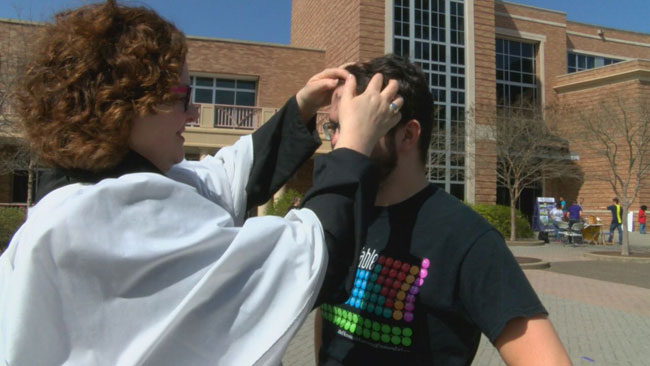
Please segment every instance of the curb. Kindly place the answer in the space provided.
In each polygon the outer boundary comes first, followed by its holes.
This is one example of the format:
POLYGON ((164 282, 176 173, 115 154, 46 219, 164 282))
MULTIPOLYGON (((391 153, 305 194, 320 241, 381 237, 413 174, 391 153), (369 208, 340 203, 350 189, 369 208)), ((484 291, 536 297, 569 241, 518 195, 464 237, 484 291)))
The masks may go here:
MULTIPOLYGON (((626 257, 618 255, 614 255, 602 254, 591 252, 587 252, 582 255, 587 258, 605 261, 621 262, 634 263, 650 263, 650 257, 634 257, 630 256, 626 257)), ((612 252, 617 254, 619 252, 612 252)))
POLYGON ((507 239, 506 244, 509 246, 527 246, 525 247, 532 246, 542 246, 544 245, 544 241, 540 240, 522 240, 508 241, 507 239))
POLYGON ((527 257, 520 257, 518 256, 514 258, 516 258, 518 263, 522 269, 545 269, 550 268, 550 263, 537 258, 527 257))

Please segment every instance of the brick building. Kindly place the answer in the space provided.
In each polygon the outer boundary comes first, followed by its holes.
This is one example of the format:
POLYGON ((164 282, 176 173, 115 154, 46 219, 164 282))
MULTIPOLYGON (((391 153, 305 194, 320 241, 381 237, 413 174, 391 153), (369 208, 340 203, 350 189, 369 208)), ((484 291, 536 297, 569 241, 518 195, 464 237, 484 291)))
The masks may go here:
MULTIPOLYGON (((322 69, 352 61, 367 60, 390 52, 406 56, 420 65, 427 75, 438 109, 438 128, 432 138, 428 171, 430 180, 460 198, 470 202, 505 203, 503 188, 497 187, 495 143, 490 137, 497 108, 517 108, 524 96, 539 105, 592 106, 615 93, 637 98, 649 97, 650 53, 650 35, 568 21, 566 13, 507 2, 485 0, 292 0, 291 45, 280 45, 195 37, 189 36, 188 62, 194 88, 194 102, 201 104, 201 119, 186 131, 187 157, 194 159, 231 143, 239 136, 259 126, 315 73, 322 69)), ((577 127, 568 120, 555 128, 568 140, 570 150, 585 173, 582 181, 550 181, 525 193, 520 202, 522 209, 529 211, 535 196, 563 196, 568 199, 585 197, 585 210, 595 210, 609 203, 613 195, 610 187, 592 175, 606 168, 605 162, 591 156, 572 141, 569 133, 577 127)), ((310 162, 287 185, 303 191, 310 185, 310 162)), ((643 189, 635 205, 650 202, 650 187, 643 189)), ((0 201, 16 200, 11 189, 0 189, 0 201)), ((0 29, 17 26, 16 22, 2 21, 0 29)), ((317 153, 328 151, 330 146, 326 142, 317 153)))

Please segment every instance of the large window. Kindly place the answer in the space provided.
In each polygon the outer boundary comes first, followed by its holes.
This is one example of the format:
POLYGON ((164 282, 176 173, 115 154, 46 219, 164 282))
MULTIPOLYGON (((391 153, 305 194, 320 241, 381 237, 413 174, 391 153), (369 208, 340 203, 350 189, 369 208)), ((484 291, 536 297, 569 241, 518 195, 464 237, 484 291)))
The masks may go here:
POLYGON ((504 39, 496 39, 496 70, 497 106, 500 108, 522 108, 526 109, 531 108, 536 105, 537 99, 536 54, 536 44, 504 39))
POLYGON ((190 78, 193 89, 193 103, 218 104, 244 106, 255 106, 256 102, 256 81, 246 80, 239 80, 198 76, 191 76, 190 78))
POLYGON ((431 141, 427 166, 429 180, 459 198, 464 200, 465 168, 465 66, 464 0, 394 0, 394 53, 407 57, 413 62, 420 65, 428 80, 437 110, 431 141))
POLYGON ((588 55, 570 52, 568 54, 567 63, 568 73, 572 73, 584 70, 596 68, 616 63, 623 61, 619 59, 609 58, 598 56, 588 55))

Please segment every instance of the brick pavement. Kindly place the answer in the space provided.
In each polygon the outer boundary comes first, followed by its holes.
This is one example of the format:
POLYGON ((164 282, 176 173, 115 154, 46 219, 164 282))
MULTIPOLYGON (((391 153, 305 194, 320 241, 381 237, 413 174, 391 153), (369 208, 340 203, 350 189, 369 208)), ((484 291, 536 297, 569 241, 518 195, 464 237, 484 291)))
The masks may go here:
MULTIPOLYGON (((638 365, 649 365, 650 355, 650 289, 617 283, 542 270, 526 270, 525 273, 550 313, 550 317, 558 333, 575 365, 605 365, 609 366, 638 365)), ((552 262, 569 261, 586 261, 583 252, 594 250, 594 246, 574 247, 553 244, 537 247, 513 247, 514 255, 535 257, 552 262)), ((283 360, 285 366, 314 365, 313 340, 313 314, 308 319, 292 342, 283 360)), ((485 366, 504 365, 495 349, 487 340, 483 338, 473 365, 485 366)), ((633 249, 646 251, 650 250, 650 235, 644 237, 634 233, 631 238, 633 249)), ((618 250, 617 247, 606 246, 605 249, 618 250)))

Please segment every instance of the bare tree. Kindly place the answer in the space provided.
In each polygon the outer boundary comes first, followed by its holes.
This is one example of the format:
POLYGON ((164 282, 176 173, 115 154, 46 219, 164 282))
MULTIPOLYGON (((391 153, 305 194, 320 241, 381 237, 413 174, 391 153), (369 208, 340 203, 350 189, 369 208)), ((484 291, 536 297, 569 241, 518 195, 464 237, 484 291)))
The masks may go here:
POLYGON ((535 186, 547 179, 564 177, 581 179, 581 170, 570 158, 567 142, 551 133, 547 126, 550 119, 555 118, 552 111, 543 111, 535 107, 528 108, 506 109, 499 109, 496 113, 492 139, 496 142, 497 162, 496 177, 499 184, 508 190, 510 202, 510 217, 511 233, 510 240, 516 240, 516 203, 524 189, 535 186))
POLYGON ((426 164, 427 170, 427 178, 430 180, 446 180, 445 172, 448 161, 450 166, 457 169, 452 169, 452 180, 464 180, 468 174, 464 168, 465 166, 466 146, 465 115, 453 116, 453 121, 448 128, 447 123, 444 118, 439 118, 438 113, 441 111, 437 105, 433 122, 428 153, 428 160, 426 164), (453 176, 454 172, 460 171, 459 176, 453 176))
POLYGON ((620 255, 629 255, 629 234, 627 230, 628 225, 626 213, 638 196, 643 183, 649 178, 650 170, 650 106, 646 100, 619 96, 603 101, 594 108, 579 113, 579 122, 582 128, 582 136, 580 140, 585 148, 596 156, 600 156, 609 169, 603 174, 595 173, 593 178, 608 182, 615 194, 619 199, 622 206, 623 241, 620 255))
POLYGON ((0 21, 0 175, 15 173, 28 175, 27 200, 28 205, 33 202, 32 189, 34 182, 34 172, 36 164, 31 154, 22 134, 13 104, 15 87, 28 62, 32 44, 39 28, 36 23, 19 21, 0 21))

